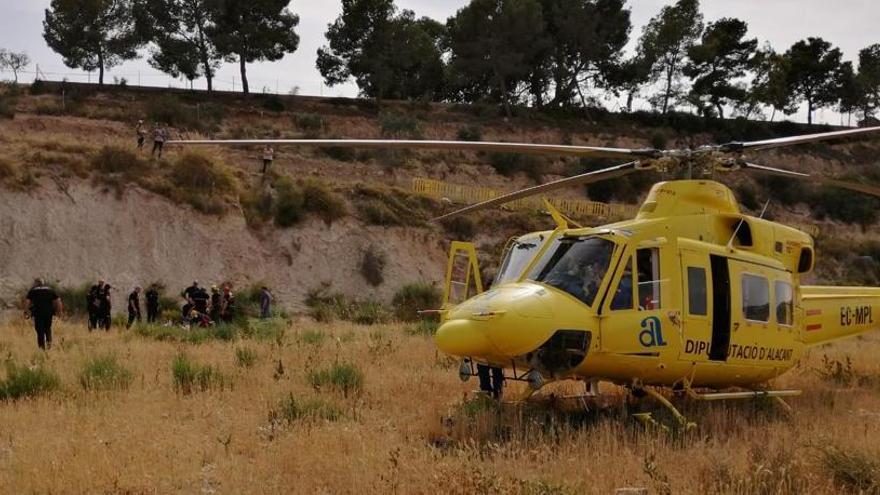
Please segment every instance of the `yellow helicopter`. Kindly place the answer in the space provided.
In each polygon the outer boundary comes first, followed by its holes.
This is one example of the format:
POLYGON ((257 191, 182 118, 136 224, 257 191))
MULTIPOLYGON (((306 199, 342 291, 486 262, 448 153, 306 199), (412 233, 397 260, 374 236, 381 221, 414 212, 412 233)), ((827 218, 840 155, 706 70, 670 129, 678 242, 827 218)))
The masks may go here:
MULTIPOLYGON (((555 230, 527 234, 516 239, 505 252, 492 288, 483 292, 472 246, 453 244, 453 253, 464 249, 471 261, 467 276, 475 279, 478 294, 455 304, 449 300, 453 256, 447 274, 447 295, 435 341, 441 352, 463 359, 459 371, 462 380, 479 374, 474 365, 493 368, 498 379, 526 381, 531 393, 554 381, 573 379, 584 382, 587 396, 597 394, 600 381, 624 386, 636 396, 650 395, 668 408, 681 426, 690 425, 660 391, 670 388, 702 401, 771 397, 777 400, 802 393, 798 390, 774 390, 766 384, 795 366, 806 348, 880 328, 880 288, 803 286, 800 278, 813 270, 816 256, 812 237, 796 229, 742 213, 731 189, 713 180, 689 179, 655 184, 634 219, 593 228, 578 227, 544 201, 556 224, 555 230)), ((183 145, 273 145, 459 150, 549 154, 629 159, 625 164, 551 182, 475 204, 440 217, 446 219, 566 187, 582 185, 648 170, 702 177, 715 172, 742 170, 794 178, 880 196, 878 187, 758 165, 744 159, 744 153, 806 143, 863 136, 880 132, 880 126, 752 142, 736 142, 685 150, 631 149, 479 142, 355 140, 205 140, 170 142, 183 145)))

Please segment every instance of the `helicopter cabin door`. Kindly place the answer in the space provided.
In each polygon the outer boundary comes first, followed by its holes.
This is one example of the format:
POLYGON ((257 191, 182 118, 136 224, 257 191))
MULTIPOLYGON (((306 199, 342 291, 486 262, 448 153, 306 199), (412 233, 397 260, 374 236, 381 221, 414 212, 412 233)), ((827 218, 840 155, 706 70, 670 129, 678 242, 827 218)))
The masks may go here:
POLYGON ((680 359, 693 362, 707 362, 710 358, 710 350, 713 337, 713 321, 712 272, 709 254, 688 250, 681 250, 682 285, 682 345, 680 359))

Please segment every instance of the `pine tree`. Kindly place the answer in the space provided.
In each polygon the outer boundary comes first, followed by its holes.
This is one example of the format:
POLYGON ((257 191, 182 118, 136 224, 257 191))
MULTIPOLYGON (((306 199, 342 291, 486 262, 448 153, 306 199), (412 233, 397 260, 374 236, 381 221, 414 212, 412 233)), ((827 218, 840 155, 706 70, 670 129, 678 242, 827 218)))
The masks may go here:
POLYGON ((44 30, 43 36, 49 47, 61 55, 66 65, 72 68, 78 68, 88 71, 99 70, 99 84, 103 85, 105 70, 137 57, 137 49, 144 44, 143 36, 136 27, 133 4, 131 0, 52 0, 49 9, 45 9, 44 30))

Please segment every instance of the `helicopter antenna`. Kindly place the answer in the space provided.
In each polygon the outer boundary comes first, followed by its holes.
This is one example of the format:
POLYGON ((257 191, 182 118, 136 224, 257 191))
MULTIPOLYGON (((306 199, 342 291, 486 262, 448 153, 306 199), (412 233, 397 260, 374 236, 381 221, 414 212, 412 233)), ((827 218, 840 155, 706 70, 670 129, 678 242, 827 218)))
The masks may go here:
MULTIPOLYGON (((727 244, 727 249, 732 249, 732 244, 742 226, 746 220, 740 219, 732 235, 727 244)), ((758 218, 763 219, 768 209, 770 202, 769 198, 765 203, 761 212, 758 218)))

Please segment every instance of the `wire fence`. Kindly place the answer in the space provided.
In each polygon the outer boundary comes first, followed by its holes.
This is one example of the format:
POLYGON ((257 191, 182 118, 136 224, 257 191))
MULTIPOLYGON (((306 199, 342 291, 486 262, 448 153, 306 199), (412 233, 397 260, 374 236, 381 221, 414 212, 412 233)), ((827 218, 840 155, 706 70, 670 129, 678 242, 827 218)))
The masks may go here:
MULTIPOLYGON (((206 80, 202 78, 191 81, 184 78, 175 78, 159 71, 139 70, 120 72, 105 72, 104 84, 117 85, 123 84, 135 86, 180 89, 207 89, 206 80)), ((339 91, 328 88, 322 81, 285 78, 280 77, 272 79, 249 75, 248 80, 251 93, 286 95, 295 94, 313 96, 321 96, 336 95, 339 91)), ((100 80, 97 72, 72 71, 55 68, 44 68, 36 64, 33 70, 20 70, 17 75, 19 82, 29 83, 37 80, 53 82, 96 83, 100 80)), ((220 91, 243 91, 241 80, 238 76, 221 73, 213 77, 213 89, 220 91)), ((8 69, 0 69, 0 80, 13 81, 16 73, 8 69)))

